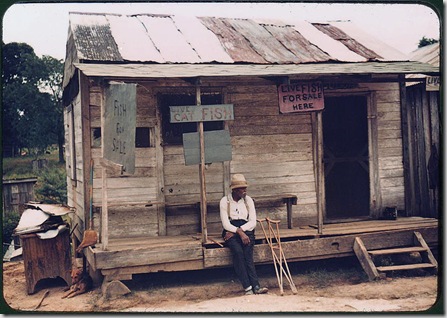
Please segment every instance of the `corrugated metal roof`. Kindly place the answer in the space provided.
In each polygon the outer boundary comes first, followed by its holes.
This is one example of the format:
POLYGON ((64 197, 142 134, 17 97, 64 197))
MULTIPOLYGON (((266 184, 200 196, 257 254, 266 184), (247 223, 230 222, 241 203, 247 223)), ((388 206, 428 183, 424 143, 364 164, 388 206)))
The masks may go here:
POLYGON ((343 62, 390 61, 407 60, 406 56, 389 46, 361 32, 349 22, 310 23, 303 20, 292 24, 279 21, 262 22, 257 20, 202 17, 182 17, 170 15, 156 15, 150 14, 128 15, 85 13, 70 13, 70 25, 79 59, 85 61, 138 62, 173 63, 212 63, 294 64, 335 61, 343 62))
POLYGON ((410 60, 415 61, 417 61, 430 64, 434 66, 438 66, 439 68, 440 54, 440 47, 439 43, 440 42, 425 46, 416 50, 411 53, 410 54, 410 60))
POLYGON ((331 74, 391 74, 434 73, 438 72, 439 68, 424 63, 416 62, 407 62, 380 62, 358 63, 330 63, 320 64, 316 63, 308 64, 283 65, 267 64, 106 64, 76 63, 75 66, 81 70, 87 76, 112 77, 133 78, 177 78, 200 77, 219 77, 242 76, 284 76, 300 74, 300 75, 331 74))

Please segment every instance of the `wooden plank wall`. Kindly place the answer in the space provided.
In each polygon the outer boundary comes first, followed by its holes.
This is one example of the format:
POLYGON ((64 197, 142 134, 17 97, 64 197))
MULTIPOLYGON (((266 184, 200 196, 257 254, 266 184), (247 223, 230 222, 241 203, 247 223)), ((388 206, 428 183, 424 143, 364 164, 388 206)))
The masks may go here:
MULTIPOLYGON (((217 203, 229 190, 224 187, 231 174, 243 173, 250 184, 249 195, 253 197, 289 193, 297 195, 299 204, 293 207, 293 223, 295 227, 317 223, 317 198, 313 165, 312 136, 312 123, 310 114, 279 114, 276 86, 271 84, 238 85, 233 83, 225 87, 224 102, 234 104, 235 120, 228 123, 232 142, 233 160, 229 163, 213 163, 206 170, 207 199, 210 204, 208 210, 208 233, 215 233, 221 230, 217 203)), ((136 148, 136 173, 132 176, 111 176, 108 181, 108 195, 110 202, 120 203, 122 207, 109 207, 109 237, 155 236, 161 234, 173 235, 194 234, 200 232, 200 205, 180 207, 172 205, 198 203, 200 198, 199 166, 185 166, 182 145, 161 146, 160 115, 157 109, 157 94, 161 90, 148 84, 139 84, 137 92, 137 127, 151 127, 153 148, 136 148), (160 207, 126 206, 126 203, 149 201, 167 201, 166 211, 160 212, 160 207)), ((374 91, 377 110, 379 177, 382 206, 396 206, 400 209, 404 209, 404 192, 399 91, 397 83, 361 83, 359 91, 365 92, 374 91)), ((99 86, 91 86, 90 91, 90 108, 91 128, 99 128, 102 90, 99 86)), ((95 163, 93 184, 94 188, 93 205, 101 208, 101 169, 99 163, 101 148, 92 148, 91 153, 95 163)), ((258 218, 269 217, 281 220, 281 227, 287 227, 286 208, 281 205, 270 206, 258 204, 258 218)), ((69 200, 79 206, 82 202, 82 193, 74 194, 82 185, 69 189, 69 200)), ((95 228, 99 228, 99 208, 94 215, 95 228)), ((76 127, 80 124, 80 114, 76 113, 76 127)), ((77 139, 77 147, 81 147, 81 140, 77 139)), ((80 180, 83 172, 78 170, 80 180)), ((76 165, 82 168, 82 161, 76 165)), ((77 150, 77 154, 82 154, 81 149, 77 150)), ((75 111, 81 107, 74 105, 75 111)), ((81 127, 76 130, 80 134, 81 127)))
MULTIPOLYGON (((109 238, 117 237, 156 236, 159 232, 157 209, 156 205, 148 207, 140 203, 151 201, 158 201, 157 153, 155 140, 153 134, 155 133, 156 111, 154 100, 147 93, 148 89, 141 85, 137 86, 137 127, 149 127, 151 135, 151 148, 135 148, 135 173, 131 175, 108 175, 107 188, 109 208, 109 238)), ((100 208, 102 204, 102 170, 99 160, 101 156, 101 148, 91 148, 91 152, 94 163, 93 194, 93 205, 95 206, 94 225, 96 229, 100 228, 100 208)), ((92 86, 90 90, 90 106, 91 128, 101 128, 101 117, 102 89, 98 86, 92 86)))
POLYGON ((381 203, 382 208, 389 206, 395 206, 399 209, 405 209, 403 165, 402 148, 401 113, 400 108, 399 83, 366 83, 359 86, 368 88, 371 91, 375 91, 376 110, 377 114, 378 146, 379 175, 381 203))
MULTIPOLYGON (((83 238, 81 234, 86 227, 84 223, 84 189, 83 182, 84 178, 83 163, 83 147, 82 128, 81 103, 81 97, 79 93, 71 104, 73 113, 74 123, 74 138, 75 146, 74 144, 75 158, 75 179, 72 179, 67 172, 67 204, 71 207, 75 208, 75 212, 73 215, 73 225, 78 224, 75 233, 79 239, 83 238)), ((69 127, 71 121, 69 117, 71 116, 70 112, 64 111, 65 128, 65 137, 67 142, 69 142, 69 134, 68 132, 71 127, 69 127)), ((69 171, 68 163, 69 163, 73 154, 69 152, 70 147, 67 145, 65 150, 66 154, 67 171, 69 171)))
MULTIPOLYGON (((230 134, 232 139, 233 153, 233 159, 230 164, 230 174, 239 173, 244 174, 249 184, 248 194, 256 200, 256 196, 269 195, 278 195, 282 193, 289 193, 298 195, 298 205, 293 207, 293 220, 294 226, 298 226, 316 222, 317 213, 315 185, 312 152, 312 135, 311 116, 307 114, 279 114, 276 85, 260 86, 231 86, 227 88, 228 102, 234 104, 235 120, 229 123, 230 134)), ((258 218, 268 217, 281 220, 281 227, 287 227, 286 211, 284 206, 276 207, 265 207, 257 206, 258 218)))

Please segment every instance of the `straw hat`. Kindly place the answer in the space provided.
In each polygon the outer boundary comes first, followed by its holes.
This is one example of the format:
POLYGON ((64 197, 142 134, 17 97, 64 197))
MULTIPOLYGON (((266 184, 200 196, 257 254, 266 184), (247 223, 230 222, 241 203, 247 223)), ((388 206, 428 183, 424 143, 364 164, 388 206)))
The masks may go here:
POLYGON ((248 184, 243 174, 235 174, 232 176, 230 188, 233 189, 231 190, 238 188, 243 188, 248 187, 248 184))

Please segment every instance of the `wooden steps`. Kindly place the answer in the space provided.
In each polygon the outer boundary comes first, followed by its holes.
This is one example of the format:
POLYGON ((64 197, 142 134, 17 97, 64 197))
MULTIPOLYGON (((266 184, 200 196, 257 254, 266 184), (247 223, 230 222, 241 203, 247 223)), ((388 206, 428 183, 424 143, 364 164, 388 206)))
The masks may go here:
POLYGON ((375 250, 368 251, 360 237, 355 238, 353 249, 363 268, 371 281, 379 278, 383 278, 386 276, 385 272, 420 269, 432 269, 437 271, 438 264, 430 249, 420 233, 418 232, 414 232, 414 246, 408 247, 375 250), (374 263, 374 258, 378 256, 404 254, 409 254, 411 253, 418 253, 421 255, 422 263, 396 265, 378 266, 374 263))

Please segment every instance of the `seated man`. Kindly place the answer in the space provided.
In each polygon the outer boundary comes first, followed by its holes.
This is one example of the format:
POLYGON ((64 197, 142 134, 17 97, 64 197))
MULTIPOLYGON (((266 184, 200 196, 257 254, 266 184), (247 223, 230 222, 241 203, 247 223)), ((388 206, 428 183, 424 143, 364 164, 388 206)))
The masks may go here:
POLYGON ((222 198, 220 202, 220 216, 224 230, 222 234, 226 244, 232 252, 234 269, 244 289, 246 294, 262 294, 268 292, 268 288, 261 288, 258 279, 253 259, 253 249, 255 242, 254 230, 256 226, 256 212, 253 199, 247 195, 247 183, 243 174, 234 174, 232 178, 230 186, 232 193, 222 198))

